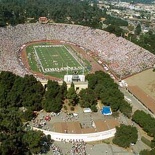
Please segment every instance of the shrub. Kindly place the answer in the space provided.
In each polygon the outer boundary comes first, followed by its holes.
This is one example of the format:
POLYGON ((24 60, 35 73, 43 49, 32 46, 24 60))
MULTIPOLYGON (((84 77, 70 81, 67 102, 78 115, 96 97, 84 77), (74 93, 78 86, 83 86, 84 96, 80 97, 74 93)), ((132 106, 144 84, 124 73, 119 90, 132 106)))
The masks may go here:
POLYGON ((141 137, 141 141, 147 145, 147 146, 151 147, 151 141, 148 140, 148 139, 143 136, 141 137))
POLYGON ((70 109, 71 111, 75 111, 73 110, 76 108, 72 107, 70 109))

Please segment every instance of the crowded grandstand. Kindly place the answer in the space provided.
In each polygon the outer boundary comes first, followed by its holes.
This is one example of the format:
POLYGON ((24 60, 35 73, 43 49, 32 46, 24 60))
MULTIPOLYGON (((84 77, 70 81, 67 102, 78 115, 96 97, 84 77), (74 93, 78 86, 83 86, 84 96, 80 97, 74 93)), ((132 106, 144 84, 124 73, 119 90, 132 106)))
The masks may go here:
POLYGON ((124 78, 131 75, 142 71, 148 68, 151 68, 155 63, 155 55, 144 49, 121 37, 116 37, 115 35, 105 31, 97 29, 93 29, 89 27, 77 25, 63 24, 46 24, 35 23, 31 24, 20 24, 16 26, 9 26, 5 28, 0 28, 0 43, 1 41, 0 48, 0 71, 4 70, 5 71, 10 71, 18 75, 23 76, 26 74, 32 74, 24 65, 21 60, 20 53, 23 48, 25 44, 33 41, 48 40, 58 40, 73 43, 83 48, 87 49, 87 54, 91 55, 99 61, 102 65, 106 64, 109 70, 113 73, 119 78, 124 78))

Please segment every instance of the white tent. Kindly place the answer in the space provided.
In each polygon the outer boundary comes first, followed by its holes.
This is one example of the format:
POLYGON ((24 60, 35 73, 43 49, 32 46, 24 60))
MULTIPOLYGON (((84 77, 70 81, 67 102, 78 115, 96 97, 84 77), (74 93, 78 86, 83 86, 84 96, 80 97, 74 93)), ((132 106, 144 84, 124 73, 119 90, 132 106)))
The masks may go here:
POLYGON ((84 113, 89 113, 93 111, 89 108, 83 108, 84 113))

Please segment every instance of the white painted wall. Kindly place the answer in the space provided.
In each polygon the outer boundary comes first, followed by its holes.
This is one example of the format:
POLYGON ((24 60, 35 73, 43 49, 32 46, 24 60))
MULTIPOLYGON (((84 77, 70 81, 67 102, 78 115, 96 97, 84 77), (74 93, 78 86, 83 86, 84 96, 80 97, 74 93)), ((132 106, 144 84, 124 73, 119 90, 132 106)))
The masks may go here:
POLYGON ((105 131, 95 133, 81 134, 70 134, 60 133, 49 131, 44 130, 37 128, 33 127, 34 130, 38 130, 43 131, 44 134, 47 135, 51 135, 51 139, 55 140, 56 141, 64 141, 69 142, 71 140, 76 140, 74 141, 78 140, 81 141, 79 140, 86 142, 98 141, 106 139, 113 137, 114 137, 115 133, 116 133, 116 129, 114 129, 116 128, 105 131))

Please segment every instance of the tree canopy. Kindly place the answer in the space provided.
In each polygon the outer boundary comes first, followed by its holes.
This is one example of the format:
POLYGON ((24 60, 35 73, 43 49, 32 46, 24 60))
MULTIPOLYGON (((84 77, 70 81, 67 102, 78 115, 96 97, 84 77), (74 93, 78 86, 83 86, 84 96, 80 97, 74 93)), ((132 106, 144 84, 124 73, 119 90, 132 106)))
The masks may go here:
POLYGON ((140 34, 138 38, 136 38, 138 37, 133 35, 129 36, 128 40, 130 38, 131 41, 140 46, 146 49, 154 54, 155 54, 155 44, 154 43, 155 33, 154 33, 151 31, 148 32, 144 34, 140 34))
POLYGON ((88 88, 86 89, 82 89, 79 94, 80 99, 79 104, 80 102, 81 107, 85 108, 89 108, 87 107, 92 108, 90 109, 95 112, 98 110, 95 108, 97 104, 97 98, 94 90, 88 88))
POLYGON ((47 86, 47 91, 45 93, 45 99, 43 101, 42 105, 44 109, 48 112, 56 112, 56 113, 60 112, 60 111, 62 107, 63 101, 67 91, 67 88, 65 83, 63 83, 61 87, 58 83, 59 82, 53 81, 48 81, 47 86))
MULTIPOLYGON (((135 111, 132 117, 132 120, 136 122, 149 136, 150 136, 154 138, 151 140, 151 147, 154 148, 155 148, 155 118, 154 118, 149 114, 148 114, 141 110, 136 110, 138 111, 135 111)), ((143 152, 142 150, 142 155, 144 152, 148 152, 148 154, 154 152, 154 150, 150 151, 144 150, 143 152)))
POLYGON ((24 126, 22 122, 20 117, 19 112, 16 107, 10 107, 6 108, 1 108, 0 111, 0 144, 1 142, 0 149, 0 154, 3 155, 9 154, 10 155, 30 155, 38 153, 42 152, 40 151, 45 149, 46 153, 49 149, 49 145, 51 143, 51 139, 47 136, 44 135, 43 132, 39 131, 35 131, 29 130, 31 131, 26 131, 24 126), (48 145, 44 145, 44 143, 48 144, 48 145))
POLYGON ((113 140, 113 144, 114 143, 120 146, 125 148, 129 147, 131 143, 134 143, 135 144, 138 138, 138 132, 136 128, 137 127, 133 127, 129 125, 127 126, 123 124, 121 124, 120 127, 116 127, 116 131, 115 136, 113 140))
POLYGON ((51 143, 50 138, 49 136, 45 136, 41 131, 35 131, 32 130, 28 131, 28 132, 24 134, 23 139, 22 139, 24 144, 28 147, 26 148, 29 149, 32 154, 36 154, 42 152, 42 151, 46 152, 49 151, 49 147, 51 146, 49 146, 51 143))
POLYGON ((6 72, 2 71, 0 75, 0 105, 2 108, 11 107, 22 107, 30 108, 33 110, 37 110, 41 109, 41 106, 42 98, 44 94, 44 89, 41 83, 35 79, 32 75, 27 75, 23 78, 15 75, 10 72, 6 72))
POLYGON ((78 104, 78 99, 79 101, 78 96, 75 90, 74 85, 75 84, 71 83, 71 86, 68 90, 67 94, 66 95, 67 99, 69 99, 70 104, 74 106, 78 104))
POLYGON ((4 26, 8 23, 9 24, 14 25, 27 22, 28 17, 29 18, 34 18, 33 22, 37 21, 40 16, 45 16, 55 21, 55 22, 66 23, 70 23, 74 22, 76 24, 80 24, 90 26, 96 28, 96 27, 100 27, 100 22, 99 24, 100 19, 105 13, 104 11, 100 10, 97 6, 95 2, 93 6, 91 6, 89 1, 71 0, 43 0, 45 1, 39 0, 32 1, 28 0, 24 0, 18 1, 20 0, 7 1, 1 0, 0 3, 0 26, 4 26))
POLYGON ((151 118, 151 115, 146 113, 143 111, 138 110, 136 111, 135 111, 132 117, 132 120, 136 122, 139 126, 143 128, 144 131, 148 133, 148 135, 153 136, 155 136, 155 120, 152 116, 151 118))
POLYGON ((49 149, 49 145, 51 142, 51 140, 49 136, 45 136, 42 132, 38 131, 26 131, 23 123, 23 119, 25 121, 31 120, 34 116, 33 110, 38 110, 42 108, 42 100, 44 93, 44 89, 41 83, 35 79, 32 75, 27 75, 23 78, 13 74, 14 73, 2 71, 0 74, 0 154, 3 155, 30 155, 38 153, 40 153, 43 149, 46 153, 49 149))
POLYGON ((136 36, 137 35, 140 35, 141 31, 141 27, 140 23, 136 26, 135 31, 136 36))
POLYGON ((82 101, 84 98, 86 102, 80 102, 84 104, 82 105, 85 106, 85 104, 88 104, 90 108, 90 104, 92 105, 96 104, 97 99, 101 100, 104 105, 111 106, 113 112, 115 112, 119 110, 125 115, 128 117, 131 117, 132 109, 131 105, 124 100, 124 96, 120 91, 118 88, 118 86, 110 76, 110 75, 105 73, 101 71, 96 71, 95 74, 89 74, 85 77, 88 81, 88 89, 84 90, 81 91, 79 95, 82 97, 82 101), (90 97, 88 94, 88 97, 83 95, 84 93, 91 94, 90 97))

